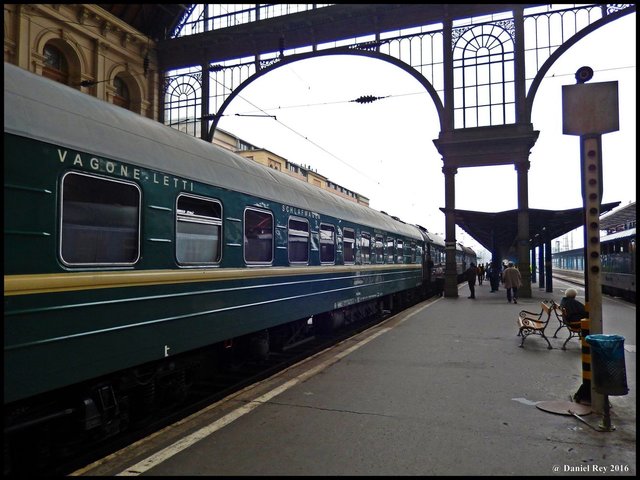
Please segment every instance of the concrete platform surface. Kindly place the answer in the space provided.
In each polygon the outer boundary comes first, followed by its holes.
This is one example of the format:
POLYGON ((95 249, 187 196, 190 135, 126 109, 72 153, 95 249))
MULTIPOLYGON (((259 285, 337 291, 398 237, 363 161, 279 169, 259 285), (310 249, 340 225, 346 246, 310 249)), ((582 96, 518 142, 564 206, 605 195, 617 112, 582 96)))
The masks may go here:
MULTIPOLYGON (((553 295, 533 286, 533 297, 509 305, 504 289, 490 294, 488 283, 476 287, 476 300, 468 299, 468 287, 461 285, 458 298, 442 298, 417 305, 380 325, 287 370, 129 448, 75 473, 81 475, 341 476, 346 475, 432 476, 437 475, 561 475, 636 475, 636 326, 635 305, 607 297, 603 300, 603 333, 624 335, 628 395, 609 397, 612 431, 597 431, 604 417, 593 412, 578 418, 570 414, 552 413, 536 407, 537 402, 568 402, 583 382, 580 342, 572 338, 566 351, 560 350, 567 334, 561 331, 549 351, 542 337, 530 336, 521 349, 515 320, 520 309, 539 311, 539 301, 553 297, 558 303, 567 284, 556 280, 553 295)), ((556 328, 550 324, 546 333, 551 337, 556 328)))

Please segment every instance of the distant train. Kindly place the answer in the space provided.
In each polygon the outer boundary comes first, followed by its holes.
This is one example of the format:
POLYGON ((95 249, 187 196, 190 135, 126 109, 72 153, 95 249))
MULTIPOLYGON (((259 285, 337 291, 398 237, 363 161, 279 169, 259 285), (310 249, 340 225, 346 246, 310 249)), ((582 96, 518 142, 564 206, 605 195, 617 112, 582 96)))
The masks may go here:
MULTIPOLYGON (((624 298, 635 303, 636 299, 636 229, 635 227, 601 237, 601 281, 603 293, 624 298)), ((553 268, 557 273, 566 270, 584 272, 584 249, 580 248, 551 254, 553 268)))
MULTIPOLYGON (((375 210, 347 200, 124 109, 6 63, 4 69, 4 375, 5 437, 35 428, 63 424, 71 441, 114 435, 161 396, 183 396, 193 378, 212 368, 221 352, 237 349, 262 354, 281 348, 307 330, 334 328, 358 317, 417 301, 438 290, 444 264, 444 240, 436 235, 375 210), (428 254, 434 259, 434 268, 425 268, 428 254)), ((476 258, 472 249, 458 246, 458 275, 476 258)))

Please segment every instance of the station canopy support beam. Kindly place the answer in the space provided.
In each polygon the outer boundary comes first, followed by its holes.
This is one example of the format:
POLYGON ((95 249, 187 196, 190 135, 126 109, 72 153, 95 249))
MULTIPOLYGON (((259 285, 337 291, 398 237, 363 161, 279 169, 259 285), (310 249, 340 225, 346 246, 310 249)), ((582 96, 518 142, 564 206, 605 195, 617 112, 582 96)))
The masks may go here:
MULTIPOLYGON (((516 238, 518 265, 522 276, 523 284, 519 292, 522 298, 531 297, 531 283, 529 261, 528 180, 529 154, 540 133, 534 130, 532 124, 513 124, 507 125, 458 129, 441 133, 438 139, 434 140, 434 144, 442 156, 445 179, 445 207, 441 210, 445 213, 446 229, 445 236, 446 247, 445 297, 457 297, 457 287, 455 255, 455 224, 460 225, 457 219, 455 205, 455 175, 459 168, 504 165, 513 164, 517 172, 518 200, 518 212, 514 222, 517 228, 516 238)), ((466 230, 477 240, 473 233, 466 230)))

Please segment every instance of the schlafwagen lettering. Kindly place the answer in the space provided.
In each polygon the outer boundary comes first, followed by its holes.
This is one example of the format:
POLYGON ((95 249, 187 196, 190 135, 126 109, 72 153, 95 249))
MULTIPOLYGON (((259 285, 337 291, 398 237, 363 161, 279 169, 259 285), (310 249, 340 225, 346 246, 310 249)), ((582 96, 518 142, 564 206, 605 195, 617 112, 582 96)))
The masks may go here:
POLYGON ((282 205, 282 211, 286 213, 309 218, 315 218, 320 219, 320 214, 313 212, 303 209, 286 205, 282 205))
POLYGON ((95 172, 105 173, 139 181, 150 182, 164 186, 182 190, 193 191, 193 182, 180 178, 154 172, 149 173, 139 168, 126 165, 116 162, 95 157, 84 158, 79 153, 69 155, 67 150, 57 149, 60 163, 70 162, 74 167, 88 168, 95 172))

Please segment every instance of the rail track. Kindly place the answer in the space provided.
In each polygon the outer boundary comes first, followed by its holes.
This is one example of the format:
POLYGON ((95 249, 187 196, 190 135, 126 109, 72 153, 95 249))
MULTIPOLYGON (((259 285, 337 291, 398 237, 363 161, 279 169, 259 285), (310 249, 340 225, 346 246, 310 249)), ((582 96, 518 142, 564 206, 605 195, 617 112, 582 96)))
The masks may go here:
MULTIPOLYGON (((5 447, 5 474, 38 476, 43 475, 67 475, 176 422, 246 387, 262 380, 300 361, 359 333, 381 322, 390 316, 412 306, 414 302, 394 312, 384 311, 373 316, 361 319, 329 332, 315 332, 280 351, 271 352, 264 358, 259 359, 247 358, 232 358, 214 375, 203 381, 189 385, 188 395, 175 404, 162 405, 152 411, 144 418, 139 419, 131 418, 129 427, 126 431, 108 439, 89 444, 80 444, 72 438, 61 438, 57 441, 45 443, 58 445, 56 451, 41 451, 36 447, 40 443, 38 439, 26 437, 20 440, 25 444, 19 455, 8 458, 5 447), (6 471, 6 464, 11 465, 11 472, 6 471)), ((51 431, 52 436, 59 434, 51 431)))

